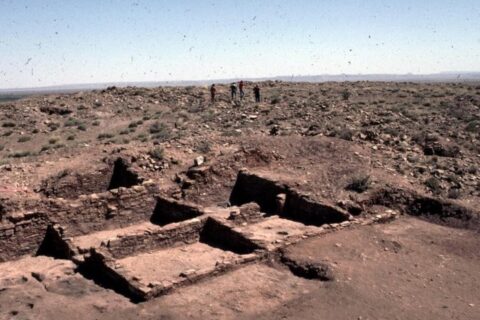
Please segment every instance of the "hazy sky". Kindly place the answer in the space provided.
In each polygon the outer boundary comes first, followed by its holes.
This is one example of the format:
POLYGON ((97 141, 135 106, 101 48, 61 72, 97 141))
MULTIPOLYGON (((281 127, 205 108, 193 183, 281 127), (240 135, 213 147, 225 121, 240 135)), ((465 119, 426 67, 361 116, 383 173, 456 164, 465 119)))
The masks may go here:
POLYGON ((0 0, 0 88, 29 87, 65 84, 128 81, 186 80, 283 75, 302 75, 351 73, 429 73, 445 71, 480 71, 480 0, 284 0, 235 0, 210 1, 196 0, 132 0, 128 1, 118 0, 0 0))

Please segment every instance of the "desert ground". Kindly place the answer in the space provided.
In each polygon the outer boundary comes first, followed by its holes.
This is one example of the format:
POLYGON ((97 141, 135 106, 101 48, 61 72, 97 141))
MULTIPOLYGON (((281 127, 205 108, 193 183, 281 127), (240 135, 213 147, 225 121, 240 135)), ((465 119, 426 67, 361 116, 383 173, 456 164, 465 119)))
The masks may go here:
POLYGON ((268 81, 259 83, 262 95, 260 104, 253 101, 253 83, 247 82, 245 99, 231 101, 228 85, 217 85, 217 100, 212 104, 208 87, 111 88, 67 94, 38 95, 0 103, 0 319, 433 319, 479 319, 480 309, 480 174, 480 83, 403 83, 387 82, 298 83, 268 81))

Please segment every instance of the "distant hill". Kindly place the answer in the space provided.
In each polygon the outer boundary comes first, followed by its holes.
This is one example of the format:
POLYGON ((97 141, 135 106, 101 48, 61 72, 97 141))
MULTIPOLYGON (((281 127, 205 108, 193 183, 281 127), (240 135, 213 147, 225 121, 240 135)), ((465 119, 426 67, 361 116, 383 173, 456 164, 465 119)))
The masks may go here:
MULTIPOLYGON (((392 82, 480 82, 480 72, 446 72, 442 73, 428 74, 423 75, 417 74, 358 74, 354 75, 350 74, 329 75, 293 76, 282 76, 259 78, 254 78, 242 79, 248 81, 259 81, 272 80, 298 82, 343 82, 348 81, 352 82, 357 81, 392 82)), ((227 83, 239 80, 240 79, 216 79, 218 80, 176 81, 140 82, 122 82, 79 84, 31 88, 5 89, 0 89, 0 102, 10 100, 14 100, 25 96, 37 94, 62 93, 69 93, 88 90, 103 89, 111 86, 124 87, 130 86, 143 87, 176 86, 207 85, 213 83, 227 83)))

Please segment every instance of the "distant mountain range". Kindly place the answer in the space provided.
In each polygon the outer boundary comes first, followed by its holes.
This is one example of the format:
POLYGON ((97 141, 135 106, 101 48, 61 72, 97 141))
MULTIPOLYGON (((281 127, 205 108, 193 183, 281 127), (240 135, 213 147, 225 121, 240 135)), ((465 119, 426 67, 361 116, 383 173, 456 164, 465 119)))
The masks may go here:
MULTIPOLYGON (((242 79, 246 81, 259 81, 272 80, 298 82, 343 82, 348 81, 352 82, 357 81, 388 82, 480 82, 480 72, 443 72, 445 73, 425 74, 358 74, 354 75, 348 74, 331 75, 295 76, 284 76, 242 79)), ((141 87, 178 86, 207 85, 213 83, 229 83, 240 79, 219 79, 217 80, 178 81, 140 82, 118 82, 104 83, 78 84, 55 86, 32 88, 4 89, 0 89, 0 98, 3 96, 18 97, 35 94, 64 93, 98 89, 103 89, 111 86, 124 87, 130 86, 141 87)))

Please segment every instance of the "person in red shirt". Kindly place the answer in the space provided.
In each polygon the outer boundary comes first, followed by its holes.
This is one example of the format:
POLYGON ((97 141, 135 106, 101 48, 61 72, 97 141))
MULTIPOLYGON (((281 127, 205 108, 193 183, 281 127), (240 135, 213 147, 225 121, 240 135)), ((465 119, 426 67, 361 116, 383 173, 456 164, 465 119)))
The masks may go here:
POLYGON ((240 95, 240 99, 243 100, 244 94, 244 83, 242 79, 239 83, 239 89, 240 95))

